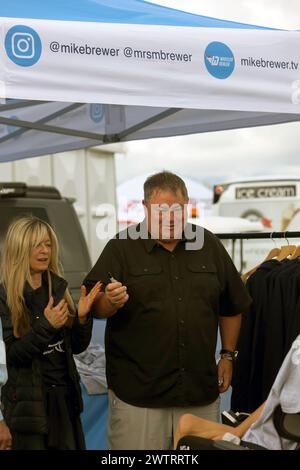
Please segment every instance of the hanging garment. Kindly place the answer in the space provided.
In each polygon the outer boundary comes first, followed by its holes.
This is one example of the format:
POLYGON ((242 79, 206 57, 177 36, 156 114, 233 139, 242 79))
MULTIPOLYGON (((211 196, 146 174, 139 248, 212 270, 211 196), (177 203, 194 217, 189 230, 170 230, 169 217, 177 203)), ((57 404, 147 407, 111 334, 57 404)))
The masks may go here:
POLYGON ((252 412, 265 401, 286 354, 294 340, 300 332, 300 260, 285 260, 281 262, 274 260, 264 262, 248 280, 246 285, 253 301, 249 314, 243 318, 238 346, 240 352, 236 362, 233 377, 231 406, 233 410, 238 411, 252 412))

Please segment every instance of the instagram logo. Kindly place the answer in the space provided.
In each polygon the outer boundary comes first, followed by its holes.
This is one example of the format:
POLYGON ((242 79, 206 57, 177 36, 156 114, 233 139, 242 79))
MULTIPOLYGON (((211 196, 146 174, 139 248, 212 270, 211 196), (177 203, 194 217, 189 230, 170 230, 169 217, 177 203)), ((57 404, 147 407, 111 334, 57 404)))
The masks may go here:
POLYGON ((25 58, 30 59, 34 57, 35 50, 34 43, 34 38, 32 34, 26 33, 14 33, 12 36, 12 52, 15 58, 25 58))
POLYGON ((42 49, 41 45, 41 41, 38 35, 32 28, 23 25, 19 25, 11 28, 7 33, 5 39, 5 46, 6 52, 9 58, 16 64, 20 66, 27 67, 34 65, 40 58, 42 49))
MULTIPOLYGON (((18 129, 19 131, 19 128, 15 126, 11 125, 8 125, 6 126, 7 134, 11 134, 17 131, 18 129)), ((14 115, 9 116, 10 119, 14 119, 15 120, 19 119, 18 116, 14 115)))
POLYGON ((94 122, 99 123, 102 119, 104 115, 104 111, 105 111, 104 105, 98 103, 94 103, 90 105, 90 117, 94 122))

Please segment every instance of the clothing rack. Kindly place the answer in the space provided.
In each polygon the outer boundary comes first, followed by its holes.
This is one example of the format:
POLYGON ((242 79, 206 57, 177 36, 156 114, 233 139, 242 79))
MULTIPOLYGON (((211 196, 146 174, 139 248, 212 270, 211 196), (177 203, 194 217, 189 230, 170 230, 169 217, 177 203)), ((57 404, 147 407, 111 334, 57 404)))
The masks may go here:
POLYGON ((223 233, 215 234, 218 238, 223 239, 239 240, 248 239, 271 239, 271 240, 275 238, 300 238, 300 231, 288 231, 284 232, 254 232, 232 233, 223 233))
POLYGON ((287 231, 283 232, 254 232, 232 233, 217 233, 215 234, 219 239, 224 240, 232 240, 232 258, 234 262, 235 246, 236 240, 240 240, 240 272, 242 272, 243 264, 243 240, 256 239, 268 239, 272 240, 276 238, 277 239, 282 238, 280 239, 296 238, 300 238, 300 231, 287 231))

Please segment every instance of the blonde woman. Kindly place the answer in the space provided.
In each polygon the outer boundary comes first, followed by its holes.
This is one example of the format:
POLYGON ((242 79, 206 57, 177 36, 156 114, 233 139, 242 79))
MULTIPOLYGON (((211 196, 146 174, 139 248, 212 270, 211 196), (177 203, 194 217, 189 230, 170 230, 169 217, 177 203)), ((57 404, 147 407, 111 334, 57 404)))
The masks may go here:
POLYGON ((85 449, 85 444, 80 419, 82 404, 79 379, 72 354, 77 354, 85 350, 90 342, 92 326, 92 319, 88 312, 101 286, 98 282, 88 295, 82 286, 77 312, 67 287, 67 282, 61 277, 58 260, 58 241, 53 229, 45 222, 35 217, 24 217, 11 224, 8 230, 1 259, 0 312, 7 358, 8 380, 2 390, 2 402, 4 406, 4 418, 12 434, 12 449, 85 449))

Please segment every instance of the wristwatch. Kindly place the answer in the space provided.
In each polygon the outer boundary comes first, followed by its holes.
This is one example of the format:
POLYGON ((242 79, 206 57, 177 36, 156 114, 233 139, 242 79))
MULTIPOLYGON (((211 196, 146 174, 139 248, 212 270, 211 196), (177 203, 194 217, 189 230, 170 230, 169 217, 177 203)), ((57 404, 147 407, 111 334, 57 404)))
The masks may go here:
POLYGON ((238 354, 238 351, 236 350, 233 351, 225 349, 221 349, 220 352, 220 356, 222 359, 225 358, 231 361, 233 361, 237 358, 238 354))

